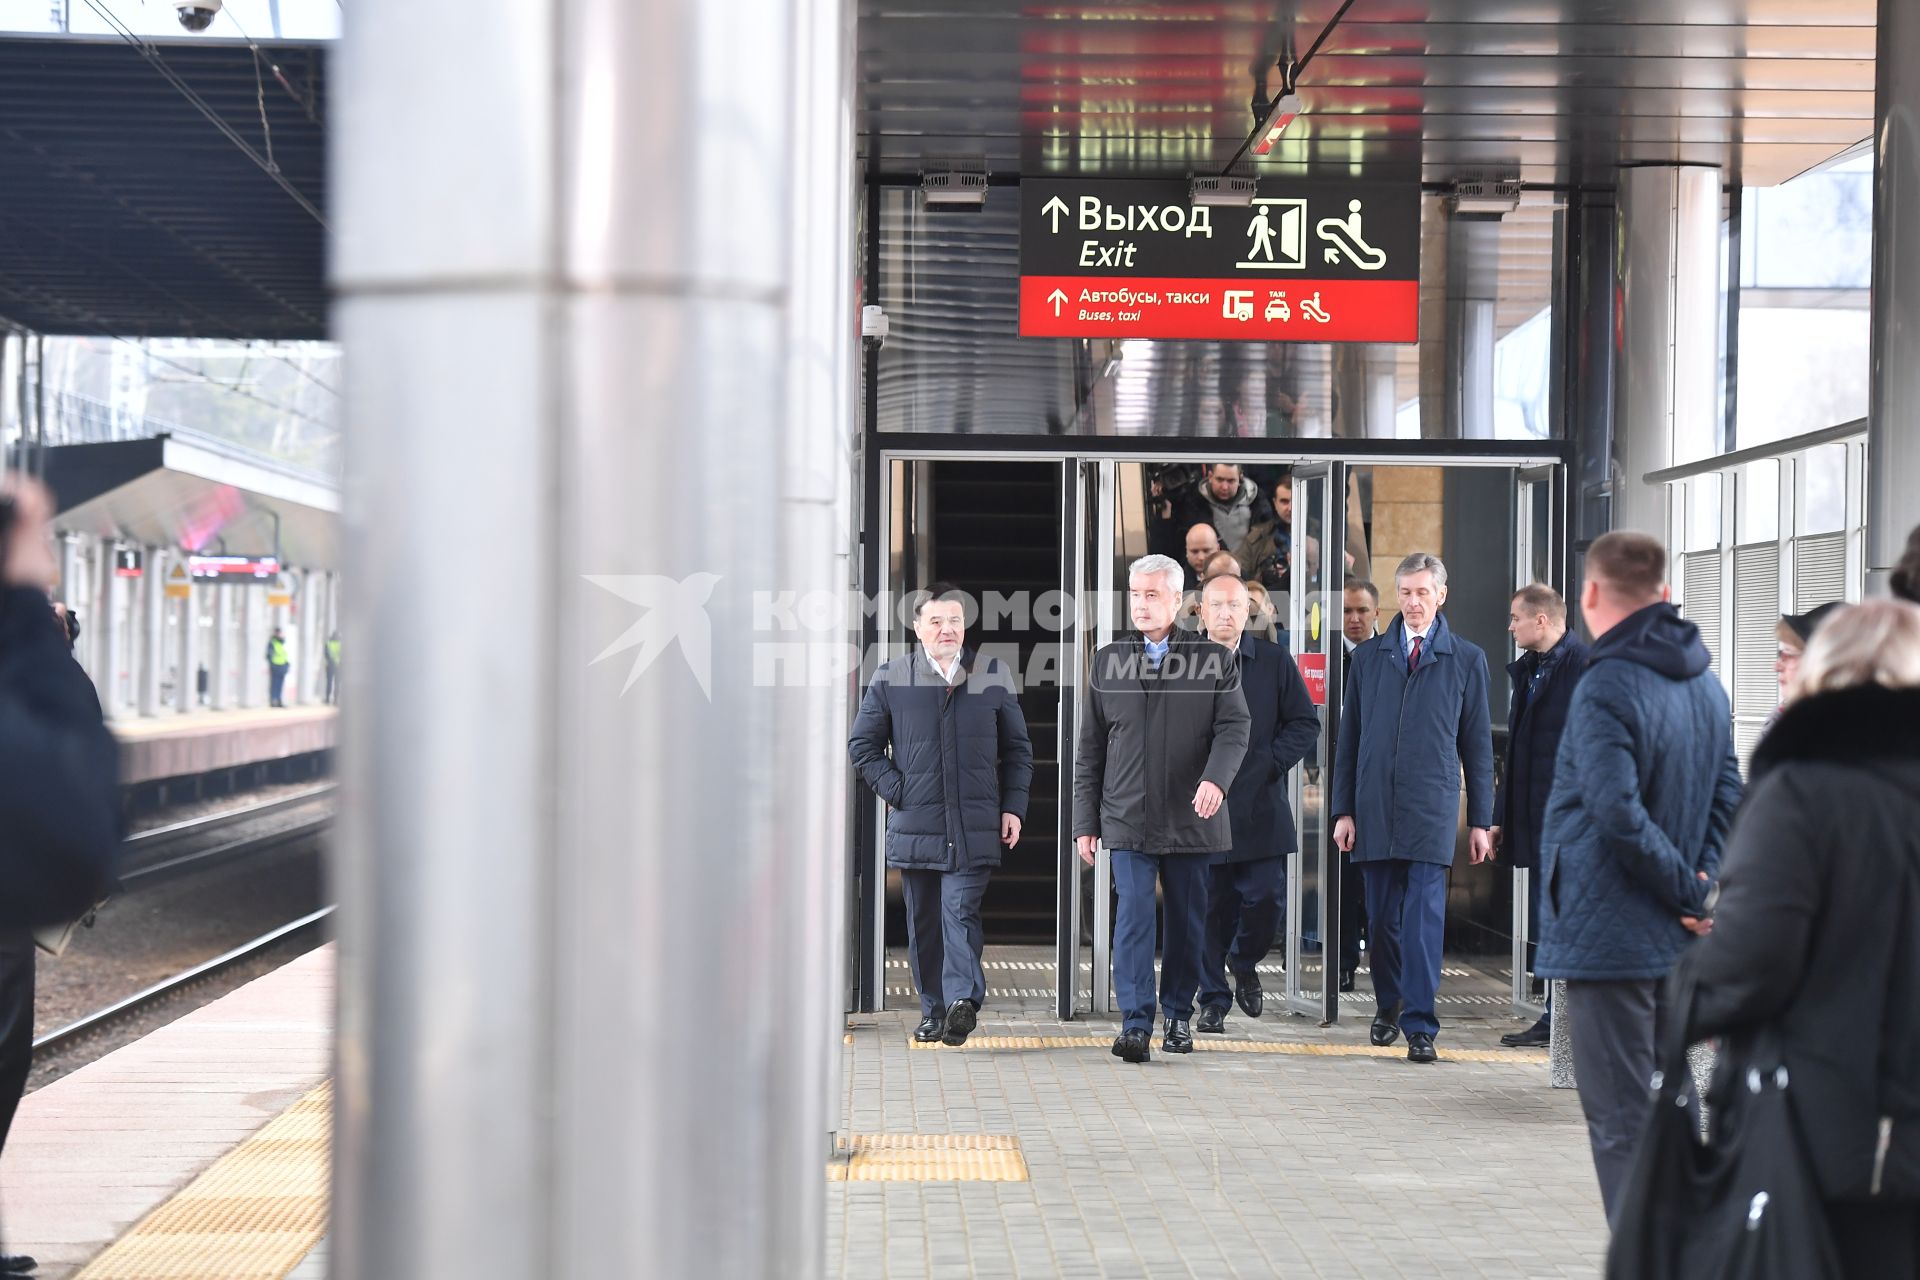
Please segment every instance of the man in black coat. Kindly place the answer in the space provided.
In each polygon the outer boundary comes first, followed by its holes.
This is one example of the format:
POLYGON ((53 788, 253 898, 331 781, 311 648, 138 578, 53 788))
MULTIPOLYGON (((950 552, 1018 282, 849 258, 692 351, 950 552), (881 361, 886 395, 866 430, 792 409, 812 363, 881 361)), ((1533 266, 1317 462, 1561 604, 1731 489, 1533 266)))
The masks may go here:
MULTIPOLYGON (((1496 851, 1505 855, 1511 868, 1531 871, 1528 884, 1528 929, 1537 946, 1540 882, 1538 867, 1540 840, 1560 741, 1575 688, 1588 663, 1588 646, 1568 629, 1566 603, 1550 586, 1535 583, 1519 590, 1510 603, 1510 633, 1523 653, 1507 667, 1511 685, 1508 738, 1503 773, 1496 797, 1493 836, 1496 851)), ((1551 1008, 1530 1029, 1501 1037, 1504 1044, 1515 1047, 1539 1047, 1551 1039, 1551 1008)))
POLYGON ((1286 647, 1247 633, 1251 596, 1241 579, 1224 576, 1209 580, 1201 596, 1209 638, 1237 655, 1242 693, 1250 714, 1249 751, 1234 779, 1227 802, 1233 840, 1231 849, 1212 855, 1204 961, 1195 1031, 1224 1033, 1229 1000, 1225 974, 1233 972, 1233 997, 1250 1019, 1261 1016, 1264 993, 1255 967, 1273 947, 1284 913, 1285 859, 1298 845, 1286 787, 1287 773, 1312 749, 1320 734, 1320 721, 1302 677, 1286 647))
POLYGON ((964 649, 965 596, 951 584, 934 584, 915 605, 914 624, 921 649, 883 665, 866 692, 849 740, 849 758, 861 777, 890 807, 886 838, 887 865, 900 870, 908 917, 910 965, 921 999, 922 1019, 914 1034, 918 1041, 962 1045, 975 1027, 985 992, 980 904, 991 871, 1021 836, 1032 771, 1032 751, 1012 676, 1002 664, 964 649))
POLYGON ((1166 919, 1158 1004, 1166 1019, 1163 1048, 1170 1053, 1192 1052, 1190 1017, 1202 966, 1209 855, 1231 849, 1233 842, 1225 796, 1247 750, 1249 718, 1233 655, 1204 637, 1174 628, 1185 576, 1179 564, 1166 556, 1150 555, 1132 563, 1129 578, 1130 616, 1139 633, 1103 647, 1094 655, 1075 759, 1074 828, 1080 858, 1092 866, 1097 842, 1104 840, 1111 856, 1118 901, 1112 969, 1124 1024, 1111 1052, 1127 1062, 1147 1062, 1155 1010, 1156 880, 1163 898, 1166 919))

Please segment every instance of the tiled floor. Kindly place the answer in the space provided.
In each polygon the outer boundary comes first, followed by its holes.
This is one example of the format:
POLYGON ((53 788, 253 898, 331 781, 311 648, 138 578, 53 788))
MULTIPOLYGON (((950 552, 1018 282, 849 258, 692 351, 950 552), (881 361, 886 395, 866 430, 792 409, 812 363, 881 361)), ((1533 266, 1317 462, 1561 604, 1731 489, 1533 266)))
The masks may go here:
MULTIPOLYGON (((1256 1023, 1234 1013, 1229 1040, 1335 1049, 1337 1053, 1212 1051, 1181 1057, 1159 1051, 1147 1066, 1127 1066, 1107 1053, 1117 1016, 1054 1020, 1046 971, 1024 968, 1045 952, 992 948, 986 1008, 977 1035, 1073 1037, 1071 1047, 928 1049, 911 1047, 912 1009, 856 1019, 845 1057, 846 1132, 1010 1134, 1019 1140, 1030 1181, 831 1183, 828 1275, 855 1277, 1455 1277, 1593 1276, 1601 1266, 1605 1234, 1576 1095, 1549 1088, 1545 1053, 1500 1053, 1497 1035, 1519 1026, 1496 999, 1441 1004, 1441 1050, 1474 1048, 1489 1060, 1421 1067, 1367 1051, 1365 997, 1334 1028, 1271 1013, 1256 1023)), ((1443 994, 1478 997, 1505 991, 1502 974, 1451 964, 1443 994)))

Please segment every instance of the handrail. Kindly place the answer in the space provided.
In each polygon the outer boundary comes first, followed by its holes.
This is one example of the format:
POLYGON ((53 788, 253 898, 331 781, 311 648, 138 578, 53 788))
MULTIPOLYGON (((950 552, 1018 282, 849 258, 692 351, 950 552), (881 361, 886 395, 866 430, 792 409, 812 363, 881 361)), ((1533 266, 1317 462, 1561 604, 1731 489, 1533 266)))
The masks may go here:
POLYGON ((1865 434, 1868 428, 1867 418, 1861 418, 1763 445, 1754 446, 1691 463, 1679 465, 1648 473, 1642 478, 1648 485, 1658 485, 1722 471, 1752 462, 1769 460, 1865 434))

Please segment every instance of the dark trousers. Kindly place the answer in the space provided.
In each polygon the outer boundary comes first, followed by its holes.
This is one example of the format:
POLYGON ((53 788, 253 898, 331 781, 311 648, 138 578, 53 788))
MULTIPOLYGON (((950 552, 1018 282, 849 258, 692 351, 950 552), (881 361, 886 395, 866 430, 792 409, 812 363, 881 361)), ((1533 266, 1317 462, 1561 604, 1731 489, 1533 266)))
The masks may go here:
POLYGON ((270 676, 270 702, 274 705, 282 705, 284 688, 289 668, 287 664, 269 664, 270 676))
POLYGON ((1448 868, 1440 864, 1395 859, 1359 863, 1365 876, 1372 983, 1380 1010, 1401 1009, 1399 1024, 1405 1032, 1436 1035, 1439 1029, 1435 1009, 1442 962, 1448 868))
POLYGON ((1344 973, 1358 970, 1361 957, 1361 945, 1367 921, 1365 904, 1366 894, 1363 876, 1348 853, 1340 853, 1341 875, 1340 900, 1340 938, 1341 967, 1344 973))
POLYGON ((1894 1277, 1920 1277, 1920 1204, 1866 1204, 1829 1202, 1826 1207, 1830 1231, 1841 1261, 1841 1274, 1848 1280, 1890 1280, 1894 1277))
POLYGON ((338 670, 337 666, 330 665, 326 668, 325 681, 325 702, 332 705, 335 701, 337 696, 338 670))
POLYGON ((1626 1181, 1634 1151, 1648 1111, 1649 1083, 1654 1073, 1659 1032, 1667 1015, 1663 979, 1610 981, 1567 980, 1566 1005, 1572 1022, 1572 1052, 1575 1077, 1605 1210, 1611 1221, 1617 1194, 1626 1181))
POLYGON ((25 1089, 31 1066, 34 1016, 35 948, 29 931, 0 931, 0 1150, 4 1149, 7 1134, 25 1089))
POLYGON ((1233 1000, 1226 981, 1226 972, 1251 973, 1275 944, 1283 914, 1286 879, 1284 858, 1266 858, 1253 861, 1217 864, 1210 868, 1203 964, 1198 1000, 1200 1007, 1228 1007, 1233 1000))
POLYGON ((951 1000, 970 999, 977 1005, 984 1003, 985 987, 981 958, 984 940, 979 908, 992 868, 982 867, 961 871, 946 872, 922 869, 901 869, 908 926, 910 964, 924 1017, 942 1014, 951 1000))
POLYGON ((1203 854, 1150 855, 1130 850, 1111 851, 1113 879, 1118 899, 1112 953, 1113 988, 1122 1010, 1124 1029, 1152 1030, 1156 1007, 1154 962, 1156 921, 1155 882, 1164 900, 1165 926, 1161 934, 1161 969, 1158 1006, 1169 1020, 1190 1018, 1203 960, 1209 857, 1203 854))

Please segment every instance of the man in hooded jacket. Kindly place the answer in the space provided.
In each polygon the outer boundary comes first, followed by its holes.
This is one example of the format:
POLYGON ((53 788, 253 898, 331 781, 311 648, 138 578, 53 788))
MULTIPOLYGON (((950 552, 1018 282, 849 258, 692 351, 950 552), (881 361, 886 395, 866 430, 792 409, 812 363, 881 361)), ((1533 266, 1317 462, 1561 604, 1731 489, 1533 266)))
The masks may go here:
POLYGON ((1742 785, 1731 739, 1729 703, 1696 627, 1668 603, 1665 548, 1646 534, 1618 530, 1595 541, 1587 555, 1581 608, 1594 639, 1588 667, 1569 707, 1541 836, 1542 920, 1536 972, 1565 980, 1576 1079, 1604 1204, 1611 1219, 1644 1118, 1663 1009, 1663 981, 1694 937, 1709 931, 1708 902, 1742 785))

